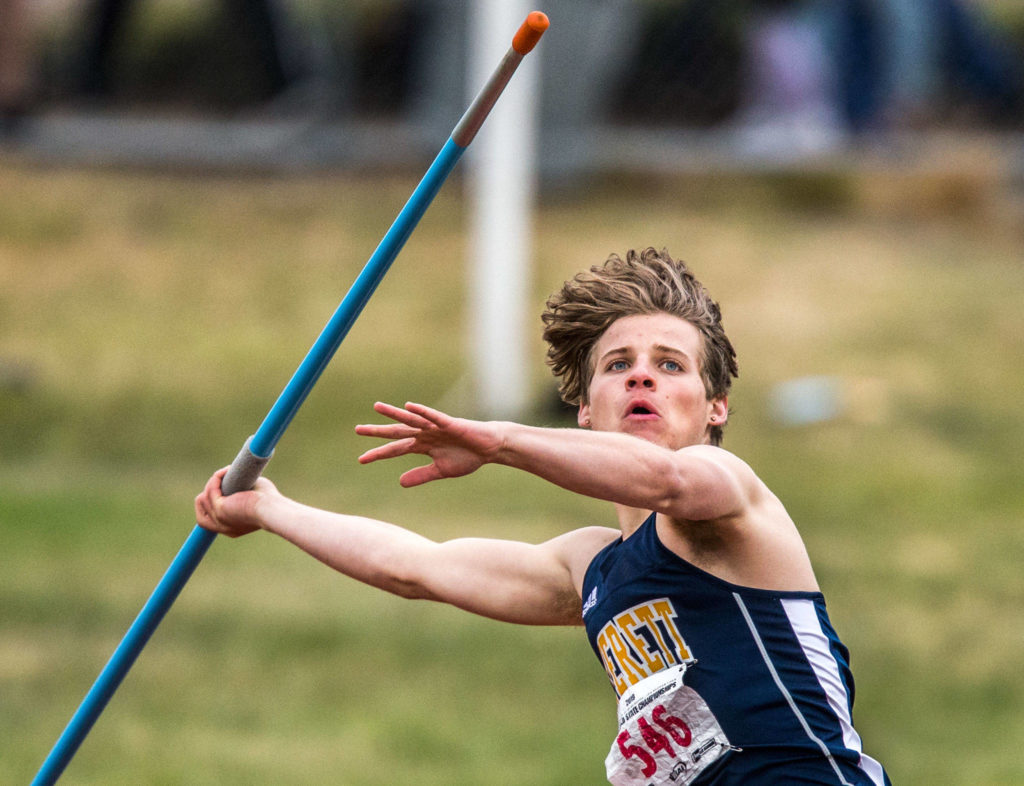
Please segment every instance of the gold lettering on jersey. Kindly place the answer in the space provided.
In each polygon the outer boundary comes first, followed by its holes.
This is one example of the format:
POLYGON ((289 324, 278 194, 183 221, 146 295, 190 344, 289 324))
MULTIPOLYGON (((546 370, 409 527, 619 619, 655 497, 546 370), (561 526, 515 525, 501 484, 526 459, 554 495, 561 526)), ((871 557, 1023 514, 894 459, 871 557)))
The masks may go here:
POLYGON ((622 612, 606 623, 597 636, 597 643, 603 664, 618 696, 642 679, 670 666, 692 662, 693 658, 677 626, 677 615, 670 599, 664 598, 637 605, 622 612))

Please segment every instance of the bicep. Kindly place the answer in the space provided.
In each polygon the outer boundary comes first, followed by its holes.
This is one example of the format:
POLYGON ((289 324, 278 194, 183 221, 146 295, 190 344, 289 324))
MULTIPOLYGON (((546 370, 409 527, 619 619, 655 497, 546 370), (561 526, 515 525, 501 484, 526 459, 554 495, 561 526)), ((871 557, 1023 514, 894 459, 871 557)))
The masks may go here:
POLYGON ((676 520, 705 521, 739 517, 750 505, 759 485, 756 476, 747 464, 734 455, 719 448, 701 445, 689 447, 676 452, 673 458, 674 476, 658 511, 676 520))
POLYGON ((578 586, 578 566, 584 561, 589 562, 594 534, 577 530, 541 544, 481 538, 463 538, 436 544, 429 556, 429 564, 424 565, 419 583, 424 591, 421 597, 444 602, 480 615, 507 622, 538 625, 574 625, 580 623, 581 605, 578 586))

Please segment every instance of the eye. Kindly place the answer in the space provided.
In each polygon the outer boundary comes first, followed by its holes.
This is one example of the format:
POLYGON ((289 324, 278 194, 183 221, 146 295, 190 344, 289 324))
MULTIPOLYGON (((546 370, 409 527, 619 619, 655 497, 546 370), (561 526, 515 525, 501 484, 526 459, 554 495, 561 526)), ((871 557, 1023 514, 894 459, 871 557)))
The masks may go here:
POLYGON ((628 368, 628 364, 625 360, 621 359, 611 361, 606 369, 609 371, 623 371, 628 368))
POLYGON ((665 360, 662 365, 665 370, 671 372, 681 372, 684 370, 681 364, 674 360, 665 360))

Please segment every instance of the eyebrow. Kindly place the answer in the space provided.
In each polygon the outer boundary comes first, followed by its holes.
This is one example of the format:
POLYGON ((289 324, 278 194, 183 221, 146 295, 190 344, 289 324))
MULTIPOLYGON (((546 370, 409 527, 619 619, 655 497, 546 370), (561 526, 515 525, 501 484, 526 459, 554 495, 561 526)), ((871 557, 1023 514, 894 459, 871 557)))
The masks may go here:
MULTIPOLYGON (((675 354, 687 359, 691 359, 687 352, 679 348, 660 344, 656 344, 652 348, 661 354, 675 354)), ((599 358, 600 363, 611 357, 630 353, 631 349, 626 346, 610 349, 599 358)))

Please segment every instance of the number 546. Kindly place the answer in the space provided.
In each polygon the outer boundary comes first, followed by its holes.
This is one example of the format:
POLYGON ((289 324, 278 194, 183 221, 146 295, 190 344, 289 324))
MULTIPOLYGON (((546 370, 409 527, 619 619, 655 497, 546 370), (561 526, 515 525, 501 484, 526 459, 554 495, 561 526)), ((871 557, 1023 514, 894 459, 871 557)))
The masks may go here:
POLYGON ((643 763, 642 774, 646 777, 652 776, 657 770, 657 764, 652 754, 662 751, 674 759, 678 755, 672 746, 671 741, 684 748, 692 743, 692 733, 686 723, 676 716, 667 715, 664 705, 657 705, 650 713, 652 722, 666 733, 661 733, 650 724, 645 717, 639 717, 637 724, 646 748, 636 745, 630 744, 631 738, 628 730, 623 730, 618 736, 616 741, 625 759, 637 757, 643 763))

